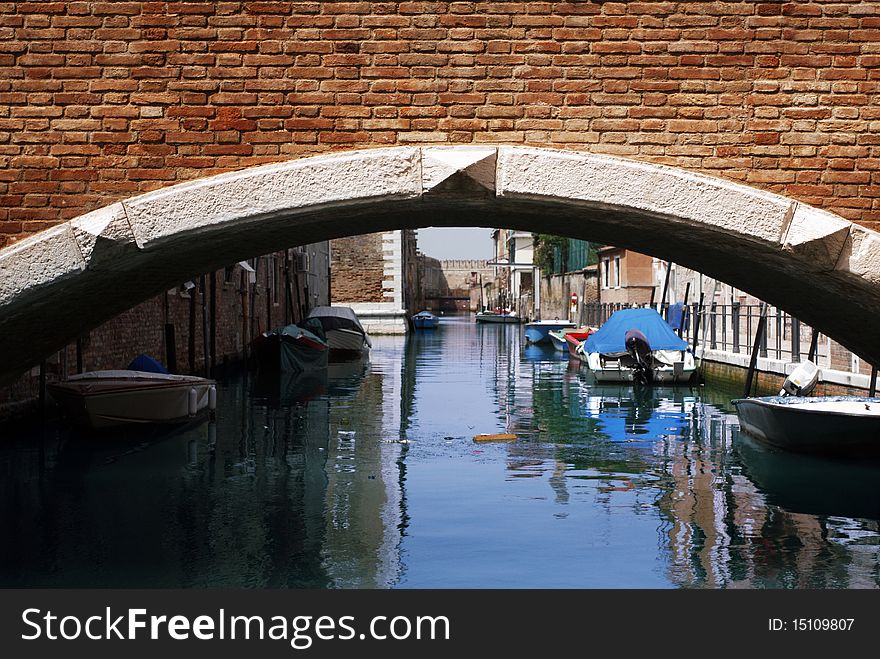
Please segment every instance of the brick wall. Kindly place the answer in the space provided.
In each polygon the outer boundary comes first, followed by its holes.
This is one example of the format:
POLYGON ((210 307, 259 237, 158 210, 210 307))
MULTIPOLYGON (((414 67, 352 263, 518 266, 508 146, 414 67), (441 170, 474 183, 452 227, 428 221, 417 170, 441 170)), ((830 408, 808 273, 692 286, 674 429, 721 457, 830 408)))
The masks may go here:
POLYGON ((333 240, 331 251, 331 298, 334 303, 372 302, 385 302, 383 284, 385 280, 382 241, 382 233, 372 233, 363 235, 333 240))
POLYGON ((875 226, 880 222, 880 8, 858 0, 802 2, 715 2, 0 2, 0 245, 118 199, 166 185, 224 171, 338 149, 419 143, 504 143, 550 145, 614 154, 701 171, 779 192, 875 226))

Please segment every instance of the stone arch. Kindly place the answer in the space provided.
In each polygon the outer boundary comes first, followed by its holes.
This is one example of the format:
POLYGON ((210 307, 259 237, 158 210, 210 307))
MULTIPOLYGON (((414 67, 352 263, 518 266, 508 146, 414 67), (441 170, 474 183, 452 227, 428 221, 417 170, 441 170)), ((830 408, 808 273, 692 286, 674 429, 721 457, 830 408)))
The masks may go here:
POLYGON ((344 152, 261 166, 179 184, 111 204, 0 250, 0 379, 9 379, 79 335, 127 309, 193 275, 278 248, 374 231, 431 226, 489 226, 553 233, 613 244, 672 260, 725 281, 789 311, 872 362, 880 363, 880 350, 874 329, 880 320, 880 234, 835 215, 783 197, 724 180, 654 164, 589 153, 514 146, 455 146, 447 147, 401 147, 344 152))

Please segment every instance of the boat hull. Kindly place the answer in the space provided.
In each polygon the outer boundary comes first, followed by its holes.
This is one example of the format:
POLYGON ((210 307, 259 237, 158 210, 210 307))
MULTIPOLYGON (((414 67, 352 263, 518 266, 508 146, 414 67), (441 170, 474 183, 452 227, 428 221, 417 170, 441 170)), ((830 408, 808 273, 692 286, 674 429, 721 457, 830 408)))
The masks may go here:
POLYGON ((331 329, 326 331, 326 339, 329 346, 329 361, 344 361, 361 358, 369 354, 370 349, 370 345, 365 335, 353 330, 341 329, 331 329))
MULTIPOLYGON (((577 351, 577 357, 586 363, 592 375, 598 383, 633 383, 635 370, 617 360, 609 360, 603 361, 602 356, 597 353, 583 354, 582 345, 577 351)), ((697 370, 695 361, 690 353, 685 353, 683 360, 677 360, 677 366, 673 363, 653 368, 653 383, 659 385, 688 384, 697 370)))
POLYGON ((475 319, 479 323, 502 324, 517 324, 521 322, 521 320, 516 314, 501 314, 478 312, 475 319))
POLYGON ((327 344, 317 342, 305 337, 298 340, 289 340, 278 335, 260 337, 260 341, 255 341, 253 345, 255 357, 260 371, 270 375, 285 372, 299 373, 326 368, 328 362, 329 350, 327 344))
POLYGON ((527 342, 538 344, 551 341, 549 333, 552 331, 557 331, 576 327, 575 324, 565 321, 561 322, 557 321, 539 321, 526 324, 524 332, 527 342))
POLYGON ((178 423, 185 422, 213 408, 216 400, 216 386, 213 380, 191 376, 179 376, 123 371, 89 373, 74 377, 65 382, 53 383, 48 386, 49 392, 67 417, 75 424, 97 429, 133 424, 178 423))
POLYGON ((415 329, 435 329, 439 324, 439 317, 432 315, 418 315, 418 314, 412 317, 412 321, 415 329))
POLYGON ((880 399, 856 397, 765 397, 734 400, 741 429, 750 435, 770 445, 787 450, 812 453, 847 454, 858 452, 880 453, 880 399))

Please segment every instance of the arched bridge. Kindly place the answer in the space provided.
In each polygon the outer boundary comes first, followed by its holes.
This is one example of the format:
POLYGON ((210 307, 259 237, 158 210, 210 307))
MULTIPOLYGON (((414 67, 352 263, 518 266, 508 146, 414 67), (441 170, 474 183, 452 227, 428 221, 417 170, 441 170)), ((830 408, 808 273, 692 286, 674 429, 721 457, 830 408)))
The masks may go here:
POLYGON ((503 226, 615 244, 671 260, 733 284, 787 310, 873 362, 880 362, 880 350, 875 329, 880 321, 880 234, 833 214, 781 196, 728 181, 660 165, 589 153, 516 146, 462 146, 454 147, 401 147, 350 151, 256 167, 179 184, 117 202, 44 231, 0 251, 0 367, 8 379, 74 337, 187 277, 283 246, 383 230, 432 226, 503 226))

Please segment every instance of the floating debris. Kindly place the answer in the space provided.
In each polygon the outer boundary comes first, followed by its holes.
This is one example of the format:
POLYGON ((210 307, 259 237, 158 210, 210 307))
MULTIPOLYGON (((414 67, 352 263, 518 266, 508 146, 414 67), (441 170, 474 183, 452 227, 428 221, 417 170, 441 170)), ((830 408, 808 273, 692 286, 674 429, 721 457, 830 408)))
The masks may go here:
POLYGON ((517 438, 515 434, 505 433, 499 433, 495 434, 483 434, 475 435, 472 439, 476 442, 508 441, 515 441, 517 438))

